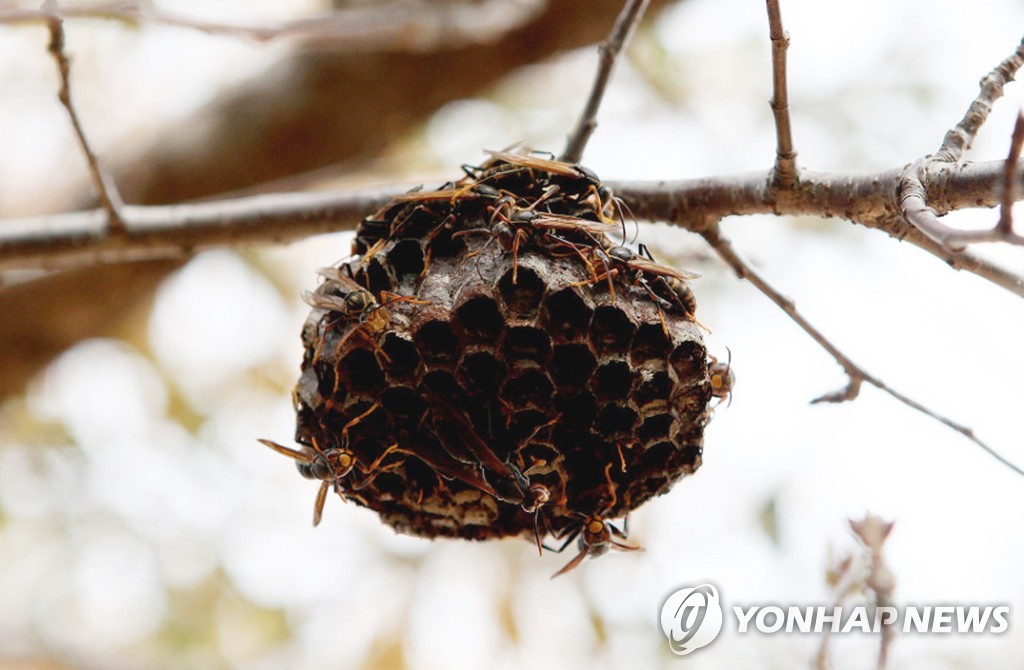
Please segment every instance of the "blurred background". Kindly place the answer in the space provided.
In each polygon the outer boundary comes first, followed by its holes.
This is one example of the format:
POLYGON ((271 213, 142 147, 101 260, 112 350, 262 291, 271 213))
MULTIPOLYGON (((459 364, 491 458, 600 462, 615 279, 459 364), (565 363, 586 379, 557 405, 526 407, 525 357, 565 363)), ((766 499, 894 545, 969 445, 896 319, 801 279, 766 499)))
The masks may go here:
MULTIPOLYGON (((727 604, 829 604, 828 567, 858 549, 846 521, 873 512, 896 522, 886 548, 899 604, 1024 604, 1023 479, 953 432, 867 387, 853 404, 808 406, 809 399, 844 386, 843 372, 771 303, 734 277, 693 235, 661 225, 643 225, 640 234, 659 258, 703 274, 694 286, 712 353, 731 351, 738 382, 731 405, 720 407, 707 431, 703 468, 630 517, 630 535, 646 552, 607 555, 551 582, 569 554, 538 556, 532 543, 436 541, 397 536, 368 511, 329 498, 321 527, 310 524, 316 486, 255 438, 289 442, 295 428, 290 396, 301 358, 302 290, 316 285, 315 270, 348 254, 349 234, 324 235, 287 246, 209 251, 186 261, 93 268, 44 277, 8 272, 0 289, 0 668, 547 668, 676 667, 657 623, 660 604, 676 588, 711 581, 727 604)), ((91 138, 133 204, 187 201, 231 193, 446 181, 491 150, 519 141, 558 152, 589 90, 599 42, 611 27, 619 2, 481 3, 475 39, 431 39, 417 17, 434 15, 435 5, 414 2, 399 12, 381 3, 343 3, 413 28, 354 46, 283 39, 262 43, 164 26, 73 20, 66 25, 76 103, 91 138)), ((1016 463, 1024 465, 1023 304, 1002 289, 951 269, 916 248, 842 221, 747 216, 724 223, 739 248, 842 349, 893 387, 966 425, 1016 463)), ((1020 0, 858 2, 784 1, 795 141, 804 169, 869 172, 898 167, 934 150, 977 92, 977 80, 1017 47, 1024 21, 1020 0)), ((752 0, 656 2, 615 73, 584 161, 606 180, 676 179, 766 169, 774 158, 769 45, 764 2, 752 0)), ((86 168, 56 94, 58 82, 43 26, 0 27, 0 217, 33 215, 91 205, 86 168)), ((892 668, 1024 667, 1024 637, 1014 625, 1003 635, 901 635, 892 646, 892 668)), ((822 641, 815 635, 736 635, 728 624, 717 642, 686 660, 691 667, 807 667, 822 641)), ((332 8, 322 0, 161 0, 152 7, 208 20, 256 24, 314 16, 332 8)), ((1002 160, 1024 92, 1014 83, 980 134, 970 159, 1002 160)), ((856 635, 834 640, 835 668, 873 667, 878 637, 856 635)), ((964 227, 990 227, 997 212, 969 209, 948 218, 964 227)), ((1024 253, 993 247, 979 251, 1021 272, 1024 253)))

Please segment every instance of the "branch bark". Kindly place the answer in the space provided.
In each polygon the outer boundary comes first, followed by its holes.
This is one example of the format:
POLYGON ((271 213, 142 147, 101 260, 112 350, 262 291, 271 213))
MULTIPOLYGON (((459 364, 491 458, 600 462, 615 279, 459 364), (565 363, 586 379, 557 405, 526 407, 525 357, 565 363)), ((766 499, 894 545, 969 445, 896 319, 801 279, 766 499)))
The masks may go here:
MULTIPOLYGON (((189 205, 140 207, 127 205, 122 211, 128 233, 116 238, 103 233, 103 212, 95 211, 7 221, 0 228, 0 268, 61 268, 153 258, 181 258, 204 248, 221 245, 283 243, 314 234, 353 229, 361 217, 372 212, 400 190, 387 189, 379 191, 268 195, 189 205)), ((921 233, 902 219, 897 194, 903 169, 897 168, 874 174, 859 175, 805 171, 798 186, 786 191, 772 188, 770 171, 695 180, 611 183, 614 190, 640 219, 663 221, 700 233, 726 216, 755 214, 810 215, 844 219, 879 230, 924 249, 956 269, 970 272, 1024 298, 1024 278, 967 252, 952 251, 921 233)), ((958 165, 934 164, 923 175, 934 211, 945 213, 963 207, 998 207, 1003 197, 1005 166, 1002 161, 958 165)))
POLYGON ((799 177, 796 162, 796 154, 793 144, 788 94, 786 56, 790 42, 789 37, 783 27, 779 0, 767 0, 767 4, 772 52, 772 66, 773 96, 770 103, 776 127, 776 160, 772 175, 772 184, 781 188, 790 188, 795 185, 799 177))

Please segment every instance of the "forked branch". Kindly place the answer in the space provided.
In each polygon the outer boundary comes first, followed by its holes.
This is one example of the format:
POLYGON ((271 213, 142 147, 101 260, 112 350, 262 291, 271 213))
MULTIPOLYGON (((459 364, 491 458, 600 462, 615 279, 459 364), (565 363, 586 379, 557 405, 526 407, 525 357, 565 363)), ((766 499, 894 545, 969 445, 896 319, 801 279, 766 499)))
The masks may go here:
MULTIPOLYGON (((1014 52, 981 80, 979 93, 971 103, 966 113, 953 129, 947 132, 937 154, 917 161, 905 170, 900 185, 900 206, 904 218, 929 238, 951 250, 960 251, 970 244, 984 242, 1003 242, 1015 245, 1024 245, 1024 237, 1013 232, 1007 206, 1002 206, 999 223, 989 230, 973 231, 958 230, 943 223, 930 205, 930 194, 920 175, 935 165, 956 165, 961 161, 964 151, 970 147, 981 127, 987 119, 996 100, 1002 96, 1006 84, 1011 81, 1024 63, 1024 38, 1014 52)), ((1015 128, 1005 169, 1004 185, 1011 184, 1004 191, 1003 202, 1014 190, 1012 186, 1020 151, 1019 146, 1022 131, 1015 128)))
POLYGON ((1004 465, 1024 477, 1024 470, 1009 461, 976 436, 971 428, 954 421, 893 389, 882 380, 855 363, 797 310, 794 302, 776 289, 736 252, 730 240, 721 233, 720 227, 717 223, 702 231, 702 236, 723 260, 736 272, 737 276, 748 281, 783 311, 842 367, 848 378, 846 386, 838 391, 816 398, 811 402, 845 402, 856 398, 863 383, 867 383, 886 393, 903 404, 945 425, 970 440, 1004 465))

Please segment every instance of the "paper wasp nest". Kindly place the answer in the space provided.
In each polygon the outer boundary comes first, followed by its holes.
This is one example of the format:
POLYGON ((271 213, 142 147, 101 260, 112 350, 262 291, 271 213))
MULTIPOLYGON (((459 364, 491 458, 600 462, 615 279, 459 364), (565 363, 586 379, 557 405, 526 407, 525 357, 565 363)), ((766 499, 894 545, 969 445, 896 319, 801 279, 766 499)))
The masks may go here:
POLYGON ((373 510, 398 531, 428 537, 483 539, 507 536, 588 535, 588 520, 619 518, 699 468, 712 391, 703 336, 693 318, 695 303, 684 273, 657 264, 622 245, 621 205, 588 169, 527 155, 493 152, 490 160, 457 182, 400 196, 359 225, 351 259, 322 271, 323 283, 306 299, 314 308, 304 328, 305 357, 295 395, 299 451, 267 443, 297 460, 303 475, 323 481, 317 515, 329 490, 373 510))

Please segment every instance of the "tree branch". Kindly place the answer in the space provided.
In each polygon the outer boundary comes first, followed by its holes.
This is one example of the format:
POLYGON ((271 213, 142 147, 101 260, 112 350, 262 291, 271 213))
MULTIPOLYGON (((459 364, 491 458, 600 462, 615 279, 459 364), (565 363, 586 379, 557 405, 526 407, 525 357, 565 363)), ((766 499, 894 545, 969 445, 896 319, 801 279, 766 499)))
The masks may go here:
POLYGON ((492 41, 530 21, 544 9, 544 3, 530 1, 486 0, 482 2, 451 0, 426 3, 394 0, 344 8, 322 16, 274 23, 252 24, 205 21, 135 2, 110 2, 62 8, 58 10, 12 8, 0 9, 0 25, 50 22, 52 18, 108 20, 137 25, 146 23, 192 30, 212 35, 240 38, 261 42, 290 38, 330 43, 333 49, 353 52, 414 51, 455 47, 492 41))
POLYGON ((841 390, 817 398, 811 402, 845 402, 856 398, 863 382, 869 383, 905 405, 951 428, 981 448, 1005 466, 1024 477, 1024 470, 1010 462, 974 435, 973 430, 942 415, 890 387, 883 381, 855 363, 816 328, 797 310, 793 301, 778 291, 761 275, 739 256, 728 239, 721 234, 720 228, 717 223, 706 228, 701 234, 708 243, 729 266, 733 268, 737 276, 750 282, 781 309, 843 368, 848 377, 848 384, 841 390))
MULTIPOLYGON (((839 218, 879 230, 898 240, 910 242, 935 256, 954 269, 972 273, 1024 299, 1024 277, 968 252, 954 251, 928 237, 902 219, 897 196, 902 170, 897 169, 868 175, 803 172, 798 186, 789 190, 774 190, 769 187, 771 174, 759 173, 676 182, 652 182, 613 186, 640 219, 665 221, 698 232, 727 216, 756 214, 805 215, 839 218)), ((969 207, 995 207, 1001 202, 1003 166, 1001 161, 956 165, 932 164, 921 175, 931 194, 934 210, 943 213, 969 207)))
POLYGON ((575 126, 569 135, 566 147, 559 160, 574 164, 580 161, 586 145, 597 126, 596 117, 615 62, 625 43, 628 39, 634 27, 640 21, 650 0, 627 0, 607 39, 599 45, 599 64, 588 100, 575 126))
POLYGON ((947 132, 940 147, 933 160, 948 163, 955 163, 961 160, 964 150, 969 149, 981 127, 987 119, 996 100, 1002 97, 1005 85, 1014 79, 1015 74, 1024 63, 1024 38, 1014 52, 980 80, 980 91, 961 120, 954 128, 947 132))
MULTIPOLYGON (((1002 96, 1006 84, 1011 81, 1024 62, 1024 38, 1015 51, 981 80, 978 94, 959 123, 947 133, 936 155, 920 159, 907 167, 901 179, 900 188, 900 206, 903 217, 930 239, 951 250, 962 251, 969 244, 983 242, 1003 242, 1016 245, 1024 245, 1024 237, 1013 232, 1003 206, 1000 222, 990 230, 965 231, 952 228, 941 222, 934 208, 929 206, 929 190, 919 176, 936 164, 958 164, 965 150, 969 148, 981 127, 987 119, 996 100, 1002 96)), ((1014 168, 1006 167, 1007 171, 1015 170, 1019 149, 1014 154, 1019 132, 1015 128, 1008 163, 1012 161, 1014 168)), ((1005 176, 1004 183, 1011 183, 1014 175, 1005 176)))
POLYGON ((65 38, 62 20, 59 15, 59 8, 56 0, 46 0, 41 11, 47 13, 47 24, 51 38, 48 49, 57 64, 60 80, 58 97, 68 114, 81 149, 86 158, 90 175, 102 206, 107 214, 108 233, 113 236, 123 235, 125 228, 119 210, 124 204, 113 178, 103 167, 88 140, 72 99, 70 88, 70 62, 64 50, 65 38))
POLYGON ((993 231, 999 238, 1006 239, 1013 238, 1013 225, 1012 206, 1015 200, 1018 165, 1024 141, 1024 112, 1018 111, 1012 136, 1010 149, 1004 165, 1004 174, 1000 204, 1000 216, 996 226, 993 231))
MULTIPOLYGON (((371 191, 268 195, 187 205, 163 206, 125 206, 121 212, 128 232, 116 241, 103 233, 102 212, 81 212, 0 222, 0 269, 61 268, 145 258, 176 258, 212 246, 290 242, 310 235, 353 229, 358 220, 378 208, 400 188, 371 191)), ((1023 298, 1024 278, 971 254, 951 251, 902 221, 896 195, 902 170, 895 169, 875 174, 860 175, 805 172, 797 188, 777 192, 769 187, 770 174, 762 172, 684 181, 626 182, 610 184, 639 219, 669 222, 697 233, 726 216, 755 214, 806 215, 841 218, 877 229, 928 251, 953 268, 973 273, 1023 298)), ((942 213, 965 207, 996 207, 1002 200, 1004 165, 1001 161, 954 166, 934 164, 922 176, 932 196, 932 206, 942 213)))
POLYGON ((1011 145, 1007 159, 1003 163, 1001 193, 999 202, 1000 212, 999 220, 992 228, 985 230, 961 230, 950 227, 943 223, 934 209, 927 204, 928 189, 919 176, 921 171, 939 162, 926 158, 908 167, 901 179, 901 191, 900 202, 902 215, 906 220, 930 239, 950 250, 961 251, 969 244, 988 242, 1000 242, 1024 247, 1024 237, 1013 232, 1011 208, 1015 198, 1017 175, 1017 167, 1024 138, 1024 116, 1019 113, 1011 139, 1011 145))
POLYGON ((772 56, 773 96, 770 102, 775 122, 777 140, 776 159, 772 175, 772 185, 781 188, 789 188, 795 185, 798 179, 796 160, 796 153, 793 146, 788 97, 786 55, 789 45, 789 37, 783 29, 779 0, 767 0, 772 56))
POLYGON ((313 235, 352 229, 363 216, 385 204, 396 192, 369 192, 362 190, 332 194, 311 193, 266 195, 205 203, 163 206, 125 206, 121 212, 127 229, 123 236, 109 236, 104 229, 104 212, 100 210, 1 222, 0 227, 0 268, 31 268, 54 269, 145 260, 181 258, 203 249, 217 246, 268 243, 286 243, 313 235))

